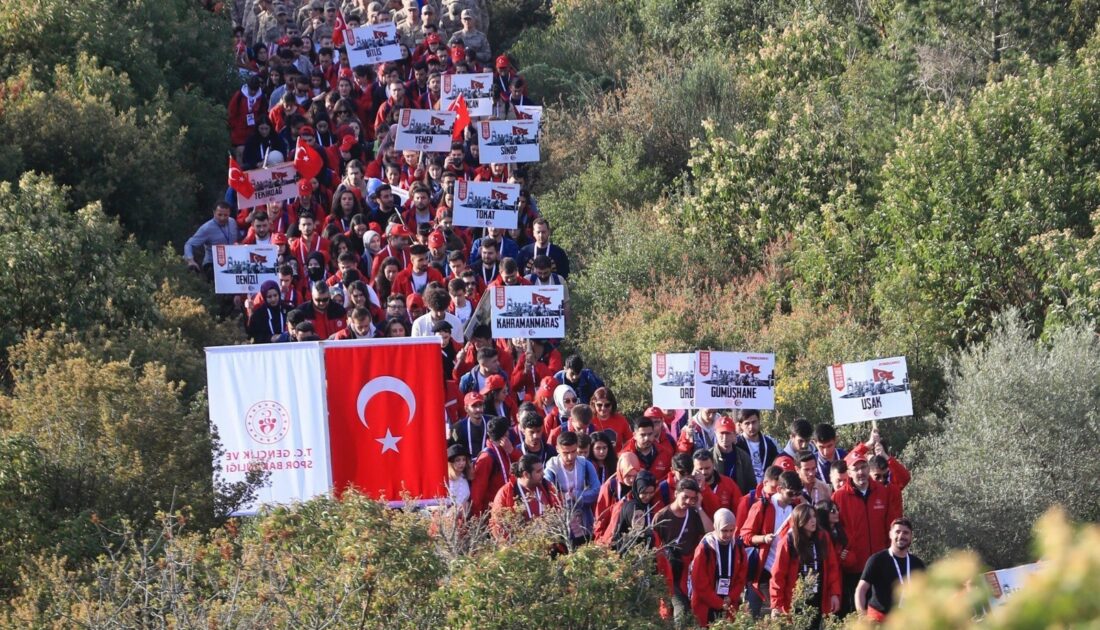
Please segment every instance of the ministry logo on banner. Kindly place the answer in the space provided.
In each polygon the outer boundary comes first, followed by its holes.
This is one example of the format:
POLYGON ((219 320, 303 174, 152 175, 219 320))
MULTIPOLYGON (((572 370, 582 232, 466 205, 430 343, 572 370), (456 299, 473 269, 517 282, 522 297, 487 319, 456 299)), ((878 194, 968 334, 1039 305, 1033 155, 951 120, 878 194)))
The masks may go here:
POLYGON ((244 481, 250 470, 262 470, 269 474, 269 483, 259 490, 255 501, 240 508, 236 514, 254 514, 261 505, 290 503, 327 493, 331 487, 324 403, 319 382, 322 366, 319 343, 295 343, 206 348, 210 419, 220 440, 222 451, 216 463, 221 469, 221 481, 231 483, 244 481))

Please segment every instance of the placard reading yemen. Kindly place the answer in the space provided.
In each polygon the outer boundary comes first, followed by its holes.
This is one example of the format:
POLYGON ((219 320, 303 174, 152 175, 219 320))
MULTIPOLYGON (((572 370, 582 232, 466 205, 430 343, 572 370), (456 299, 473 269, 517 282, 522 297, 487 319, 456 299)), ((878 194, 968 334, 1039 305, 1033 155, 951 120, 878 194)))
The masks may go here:
POLYGON ((402 109, 400 115, 394 146, 398 150, 438 152, 449 152, 452 141, 452 131, 455 121, 456 113, 447 111, 402 109))
POLYGON ((242 210, 274 202, 287 201, 298 197, 298 189, 297 184, 299 176, 292 162, 284 162, 277 165, 246 171, 254 187, 254 194, 250 197, 246 197, 237 192, 237 207, 242 210))
POLYGON ((775 354, 711 351, 699 351, 697 355, 695 381, 695 406, 699 408, 733 409, 739 408, 774 410, 775 354))
POLYGON ((353 68, 359 65, 373 65, 387 61, 397 60, 401 58, 401 51, 397 38, 396 25, 391 22, 365 26, 345 31, 345 45, 349 60, 349 65, 353 68))
POLYGON ((515 229, 518 225, 518 213, 517 206, 521 185, 490 182, 472 182, 465 180, 455 180, 454 201, 454 225, 474 227, 495 227, 509 229, 515 229))
POLYGON ((445 111, 461 94, 464 98, 470 117, 483 116, 491 116, 493 112, 493 104, 492 93, 494 77, 492 73, 442 75, 441 100, 440 108, 445 111))
POLYGON ((480 123, 479 144, 479 164, 536 162, 540 160, 539 144, 539 126, 534 120, 507 120, 505 121, 484 121, 480 123))
POLYGON ((651 376, 653 405, 666 409, 686 409, 695 407, 695 369, 696 353, 654 353, 651 358, 651 376))
POLYGON ((559 339, 565 337, 565 318, 563 306, 564 292, 562 286, 502 286, 492 287, 491 320, 493 338, 528 338, 559 339))
POLYGON ((827 368, 835 421, 837 425, 913 415, 912 401, 905 357, 894 357, 857 363, 837 364, 827 368))
POLYGON ((277 247, 273 245, 216 245, 214 255, 215 292, 219 294, 253 294, 259 291, 260 285, 267 280, 278 282, 276 262, 277 258, 277 247))

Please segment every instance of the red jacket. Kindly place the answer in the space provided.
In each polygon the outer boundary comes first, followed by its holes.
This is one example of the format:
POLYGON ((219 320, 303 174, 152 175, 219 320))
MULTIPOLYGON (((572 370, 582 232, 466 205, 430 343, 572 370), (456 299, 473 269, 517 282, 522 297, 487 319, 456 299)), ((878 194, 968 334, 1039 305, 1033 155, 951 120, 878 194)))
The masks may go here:
POLYGON ((736 483, 728 476, 717 473, 718 483, 712 488, 709 483, 703 485, 702 490, 701 505, 706 513, 712 518, 718 509, 725 508, 735 513, 742 498, 742 493, 736 483))
MULTIPOLYGON (((453 374, 456 381, 459 380, 462 375, 466 374, 477 365, 477 351, 472 342, 467 342, 465 346, 466 354, 461 362, 456 362, 453 374)), ((501 370, 506 375, 511 374, 513 366, 510 352, 507 349, 508 340, 504 339, 499 339, 495 341, 501 370)))
POLYGON ((233 94, 228 104, 228 112, 227 121, 230 131, 230 140, 232 145, 244 145, 255 130, 257 120, 267 115, 267 100, 261 91, 249 109, 248 100, 242 91, 238 90, 233 94), (252 125, 249 124, 250 114, 252 125))
MULTIPOLYGON (((723 596, 717 595, 716 584, 718 578, 717 539, 713 536, 707 535, 696 548, 691 565, 689 590, 692 610, 700 627, 708 627, 710 611, 724 609, 723 596)), ((734 608, 739 607, 746 583, 748 563, 744 547, 736 536, 730 541, 734 548, 721 559, 723 572, 730 576, 728 596, 734 608), (732 559, 732 570, 726 569, 726 564, 732 559)))
POLYGON ((292 240, 289 245, 290 251, 293 256, 299 263, 299 272, 305 277, 307 267, 306 263, 309 255, 314 252, 320 252, 324 257, 326 266, 329 266, 330 250, 330 242, 318 233, 314 233, 308 244, 303 237, 299 237, 292 240))
MULTIPOLYGON (((772 576, 769 589, 771 607, 784 613, 790 613, 792 595, 799 573, 800 560, 792 545, 793 538, 789 532, 776 540, 778 545, 772 569, 772 576)), ((842 590, 842 582, 838 556, 829 536, 819 529, 815 533, 825 550, 822 557, 817 560, 821 569, 818 578, 821 596, 821 608, 823 615, 837 612, 831 605, 832 596, 840 597, 842 590)))
POLYGON ((674 454, 671 440, 665 439, 654 439, 653 448, 657 451, 648 465, 637 451, 635 443, 632 437, 619 452, 635 452, 642 461, 643 468, 652 473, 656 479, 665 479, 671 469, 671 460, 674 454))
POLYGON ((548 366, 540 361, 536 361, 533 366, 527 366, 526 361, 526 353, 520 353, 514 367, 510 373, 510 391, 515 392, 517 396, 519 392, 523 391, 523 400, 532 400, 539 385, 545 377, 552 377, 554 373, 548 366))
MULTIPOLYGON (((414 288, 412 280, 412 269, 409 267, 401 271, 395 276, 391 290, 391 294, 399 293, 407 296, 417 292, 414 288)), ((436 268, 429 266, 426 272, 427 276, 425 287, 432 282, 437 282, 443 285, 443 276, 436 268)))
POLYGON ((759 497, 751 506, 739 532, 742 542, 746 548, 755 546, 759 553, 759 562, 756 574, 750 577, 754 584, 763 573, 768 555, 772 544, 776 544, 778 538, 785 530, 785 526, 781 528, 779 533, 774 531, 775 519, 775 509, 770 496, 766 498, 759 497), (753 545, 752 536, 762 536, 772 533, 776 533, 776 538, 771 544, 763 543, 753 545))
POLYGON ((835 492, 832 498, 839 511, 840 520, 848 537, 848 555, 841 565, 842 570, 847 573, 861 573, 869 557, 873 554, 888 547, 890 543, 888 536, 891 521, 902 516, 899 492, 893 492, 887 487, 873 480, 869 480, 867 497, 862 499, 851 482, 835 492))
POLYGON ((544 479, 536 490, 528 493, 524 502, 518 498, 518 483, 513 477, 507 484, 499 488, 494 497, 491 508, 490 524, 493 535, 499 538, 506 537, 507 533, 503 528, 502 520, 506 512, 513 509, 521 515, 521 519, 525 522, 541 516, 549 509, 559 506, 560 502, 555 488, 544 479))
POLYGON ((304 303, 296 309, 300 311, 305 315, 305 319, 312 322, 315 332, 323 340, 328 339, 346 327, 346 309, 334 301, 330 301, 324 311, 318 310, 312 301, 304 303))
POLYGON ((605 536, 605 532, 612 523, 612 513, 615 506, 630 492, 631 487, 622 480, 617 471, 614 476, 609 477, 601 487, 597 499, 594 513, 595 517, 593 526, 594 538, 599 539, 605 536))
POLYGON ((495 444, 489 444, 476 458, 474 466, 474 476, 471 486, 471 515, 476 516, 484 511, 494 499, 499 489, 506 484, 510 474, 508 467, 522 456, 517 448, 509 455, 500 450, 495 444), (505 468, 501 471, 501 462, 505 468))

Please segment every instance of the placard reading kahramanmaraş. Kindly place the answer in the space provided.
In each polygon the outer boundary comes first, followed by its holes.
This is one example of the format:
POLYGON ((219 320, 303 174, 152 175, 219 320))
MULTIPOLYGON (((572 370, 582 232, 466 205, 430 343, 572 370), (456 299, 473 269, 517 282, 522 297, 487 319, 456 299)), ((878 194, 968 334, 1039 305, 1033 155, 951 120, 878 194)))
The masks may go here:
POLYGON ((559 339, 565 337, 565 316, 563 304, 564 291, 561 285, 547 285, 539 286, 521 285, 519 286, 495 286, 488 289, 491 293, 491 325, 493 338, 518 338, 559 339))
POLYGON ((695 406, 699 408, 724 409, 745 408, 767 410, 774 409, 775 354, 716 351, 698 351, 697 356, 695 382, 695 406))
POLYGON ((889 418, 909 416, 913 414, 911 393, 905 357, 893 357, 856 363, 836 364, 827 369, 834 413, 834 422, 838 425, 889 418))

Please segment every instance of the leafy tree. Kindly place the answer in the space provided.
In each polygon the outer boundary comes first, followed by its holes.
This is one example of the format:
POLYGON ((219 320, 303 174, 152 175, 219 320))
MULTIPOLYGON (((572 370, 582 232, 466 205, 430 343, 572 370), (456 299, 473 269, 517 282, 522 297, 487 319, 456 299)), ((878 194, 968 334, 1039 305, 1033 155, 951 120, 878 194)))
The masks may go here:
POLYGON ((1067 328, 1052 334, 1048 343, 1036 343, 1017 314, 1001 318, 986 342, 963 351, 948 371, 947 410, 938 426, 943 430, 916 440, 907 451, 907 458, 914 466, 912 483, 906 489, 907 510, 931 533, 922 544, 938 553, 950 548, 972 548, 991 566, 1005 567, 1024 562, 1028 557, 1030 525, 1052 505, 1061 505, 1074 520, 1095 521, 1100 515, 1094 498, 1100 490, 1094 471, 1094 457, 1088 449, 1100 436, 1100 343, 1093 332, 1085 328, 1067 328))

